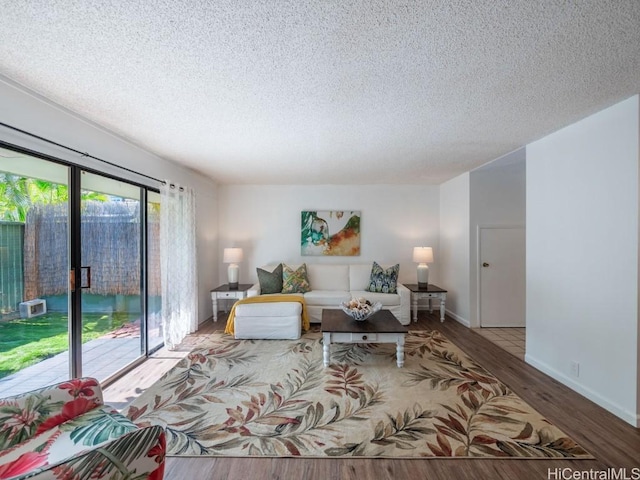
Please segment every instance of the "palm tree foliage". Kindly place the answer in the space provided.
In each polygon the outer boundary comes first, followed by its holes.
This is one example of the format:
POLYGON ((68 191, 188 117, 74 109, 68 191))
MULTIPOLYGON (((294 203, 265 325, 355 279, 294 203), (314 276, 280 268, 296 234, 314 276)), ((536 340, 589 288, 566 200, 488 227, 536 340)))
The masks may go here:
MULTIPOLYGON (((25 222, 28 210, 36 204, 58 204, 67 202, 69 198, 68 186, 33 178, 20 176, 0 171, 0 221, 25 222)), ((96 192, 82 191, 81 196, 82 200, 90 200, 107 201, 107 196, 96 192)))

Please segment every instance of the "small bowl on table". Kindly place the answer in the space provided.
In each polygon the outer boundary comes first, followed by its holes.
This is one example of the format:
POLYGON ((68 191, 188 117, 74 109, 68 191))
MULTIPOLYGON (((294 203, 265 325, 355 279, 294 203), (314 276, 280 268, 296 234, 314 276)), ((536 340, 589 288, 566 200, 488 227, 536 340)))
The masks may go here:
POLYGON ((356 307, 350 307, 350 302, 343 302, 341 305, 342 310, 348 315, 352 318, 357 321, 364 321, 372 315, 382 309, 382 305, 379 301, 373 304, 360 304, 356 307))

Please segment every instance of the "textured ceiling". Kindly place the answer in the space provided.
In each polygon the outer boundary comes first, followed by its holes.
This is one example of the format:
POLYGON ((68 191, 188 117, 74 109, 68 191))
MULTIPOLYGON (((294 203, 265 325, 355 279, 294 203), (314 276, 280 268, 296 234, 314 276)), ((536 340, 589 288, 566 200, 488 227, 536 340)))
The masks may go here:
POLYGON ((640 91, 640 1, 476 0, 427 1, 359 0, 139 0, 135 1, 31 0, 0 0, 3 22, 0 32, 0 73, 153 152, 197 170, 222 183, 313 184, 383 183, 436 184, 491 160, 640 91))

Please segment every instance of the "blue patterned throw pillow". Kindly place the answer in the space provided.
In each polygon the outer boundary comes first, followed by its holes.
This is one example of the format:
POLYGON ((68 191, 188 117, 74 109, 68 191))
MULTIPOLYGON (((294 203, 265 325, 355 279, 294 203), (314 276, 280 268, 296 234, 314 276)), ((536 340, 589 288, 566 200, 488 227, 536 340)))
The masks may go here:
POLYGON ((388 293, 397 293, 397 283, 399 271, 399 263, 385 270, 378 263, 374 261, 372 267, 369 284, 367 290, 371 292, 388 293))

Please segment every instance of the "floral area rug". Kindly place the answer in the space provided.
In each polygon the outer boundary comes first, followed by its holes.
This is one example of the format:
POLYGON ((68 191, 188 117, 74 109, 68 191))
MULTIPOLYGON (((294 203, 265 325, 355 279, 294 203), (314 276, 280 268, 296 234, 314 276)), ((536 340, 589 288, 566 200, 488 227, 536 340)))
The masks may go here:
POLYGON ((299 340, 238 340, 220 333, 212 334, 210 342, 196 349, 131 404, 123 413, 137 423, 166 426, 168 455, 177 456, 282 456, 323 457, 512 457, 527 458, 574 457, 591 458, 589 454, 437 331, 411 331, 406 338, 404 368, 396 368, 395 344, 332 344, 331 365, 324 369, 322 362, 322 338, 320 333, 308 333, 299 340))

